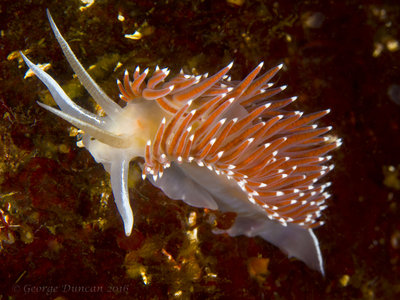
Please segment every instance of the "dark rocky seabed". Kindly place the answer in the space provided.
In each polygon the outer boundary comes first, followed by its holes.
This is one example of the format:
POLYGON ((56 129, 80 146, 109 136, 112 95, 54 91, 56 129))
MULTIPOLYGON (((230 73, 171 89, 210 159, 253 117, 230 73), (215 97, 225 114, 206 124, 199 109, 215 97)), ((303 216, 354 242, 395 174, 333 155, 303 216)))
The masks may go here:
MULTIPOLYGON (((226 0, 162 1, 99 1, 80 11, 81 1, 5 1, 0 2, 0 210, 0 299, 331 299, 395 299, 400 297, 400 112, 400 5, 392 1, 246 1, 235 5, 226 0), (211 234, 212 227, 227 228, 232 222, 232 215, 192 208, 178 201, 169 200, 148 182, 130 180, 131 201, 135 212, 135 230, 130 238, 124 237, 122 223, 114 205, 107 174, 92 158, 86 150, 77 147, 74 132, 68 124, 37 106, 36 100, 51 103, 51 99, 44 85, 34 77, 23 78, 27 69, 17 52, 21 50, 36 63, 51 63, 48 71, 80 105, 93 109, 93 103, 72 74, 50 29, 45 13, 46 8, 50 9, 55 21, 79 59, 109 95, 118 100, 116 78, 121 78, 125 67, 132 71, 136 65, 153 68, 157 65, 196 74, 214 73, 234 59, 235 64, 231 72, 233 79, 241 79, 261 61, 265 61, 265 69, 284 61, 286 66, 277 79, 290 87, 283 95, 300 97, 290 108, 310 112, 331 108, 332 112, 319 123, 334 126, 333 134, 344 139, 343 147, 332 153, 336 168, 326 178, 333 183, 329 191, 333 195, 323 215, 326 225, 316 230, 325 262, 326 274, 325 278, 263 240, 211 234), (143 36, 138 40, 124 38, 138 30, 143 36), (192 238, 196 229, 198 239, 192 238), (125 21, 118 20, 119 13, 125 21)), ((131 179, 138 173, 138 166, 132 162, 131 179)))

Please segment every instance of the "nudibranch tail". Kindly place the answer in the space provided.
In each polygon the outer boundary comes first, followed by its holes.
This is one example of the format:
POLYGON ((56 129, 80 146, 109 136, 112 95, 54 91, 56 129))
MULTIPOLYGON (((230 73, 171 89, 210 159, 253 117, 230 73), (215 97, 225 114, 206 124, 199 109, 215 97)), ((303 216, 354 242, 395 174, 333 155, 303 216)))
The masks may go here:
POLYGON ((232 81, 227 74, 234 63, 229 64, 210 77, 206 74, 198 76, 187 75, 182 72, 169 78, 169 70, 156 67, 149 77, 149 68, 141 72, 138 66, 133 73, 132 80, 126 70, 122 82, 117 80, 121 99, 127 102, 123 108, 111 100, 92 79, 78 61, 47 12, 52 29, 69 63, 81 82, 106 113, 105 117, 98 116, 76 105, 65 93, 53 78, 32 63, 21 53, 26 63, 47 87, 61 110, 40 104, 44 108, 83 130, 83 143, 97 161, 102 163, 111 176, 111 183, 116 205, 123 221, 126 235, 130 235, 133 225, 133 215, 129 200, 127 181, 129 162, 135 157, 144 157, 142 177, 147 178, 170 198, 183 201, 193 206, 235 212, 237 217, 232 227, 224 231, 230 235, 259 236, 272 243, 287 253, 300 259, 312 268, 324 273, 321 251, 313 229, 323 224, 320 218, 330 194, 325 191, 331 183, 319 184, 319 180, 333 169, 333 164, 326 165, 331 158, 327 153, 340 146, 341 140, 326 134, 331 130, 330 126, 320 128, 313 123, 327 114, 329 110, 304 115, 300 112, 284 109, 298 97, 275 100, 270 99, 284 90, 286 86, 274 87, 270 81, 282 67, 282 63, 260 74, 263 67, 262 62, 241 81, 232 81))

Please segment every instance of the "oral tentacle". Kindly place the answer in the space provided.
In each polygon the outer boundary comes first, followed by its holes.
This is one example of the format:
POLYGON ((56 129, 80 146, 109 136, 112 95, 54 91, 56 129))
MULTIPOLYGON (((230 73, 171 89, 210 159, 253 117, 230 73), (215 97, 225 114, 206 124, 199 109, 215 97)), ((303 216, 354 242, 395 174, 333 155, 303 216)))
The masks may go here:
POLYGON ((85 122, 80 119, 45 104, 38 102, 40 106, 58 116, 77 127, 82 130, 86 133, 95 138, 101 142, 115 148, 125 148, 129 147, 130 143, 126 136, 122 135, 118 136, 111 132, 105 130, 90 123, 85 122))
POLYGON ((28 66, 41 81, 46 85, 53 97, 55 101, 60 108, 64 113, 74 117, 82 120, 87 123, 100 128, 105 126, 105 122, 98 116, 82 108, 73 102, 67 95, 57 82, 49 75, 34 64, 21 52, 21 55, 25 62, 28 66))

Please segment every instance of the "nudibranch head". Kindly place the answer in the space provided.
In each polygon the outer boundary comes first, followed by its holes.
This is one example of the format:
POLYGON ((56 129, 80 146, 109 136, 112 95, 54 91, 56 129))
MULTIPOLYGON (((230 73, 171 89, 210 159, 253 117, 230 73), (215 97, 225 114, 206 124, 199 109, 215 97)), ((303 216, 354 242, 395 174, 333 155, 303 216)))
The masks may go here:
POLYGON ((55 109, 43 104, 39 104, 84 131, 83 143, 97 161, 103 164, 110 174, 113 193, 118 210, 124 223, 126 235, 130 235, 133 224, 133 215, 128 196, 127 179, 129 162, 136 157, 144 157, 143 178, 147 178, 170 198, 184 201, 193 206, 235 212, 237 217, 233 227, 225 231, 231 235, 260 236, 323 273, 322 259, 317 239, 311 229, 324 223, 319 220, 322 210, 326 208, 325 200, 331 196, 325 191, 330 184, 317 182, 334 167, 326 164, 332 157, 325 155, 340 145, 341 141, 325 135, 332 127, 319 127, 313 123, 330 112, 326 110, 305 115, 301 112, 285 110, 297 97, 275 100, 269 99, 284 90, 287 86, 275 87, 270 81, 283 65, 277 66, 260 75, 263 66, 261 62, 243 81, 232 81, 228 75, 232 62, 212 76, 205 75, 197 76, 187 75, 182 72, 171 77, 168 70, 156 68, 150 76, 148 69, 142 71, 137 67, 131 76, 126 71, 121 81, 116 81, 120 91, 120 98, 127 103, 123 108, 109 98, 85 71, 62 36, 48 13, 50 24, 65 55, 75 73, 96 102, 102 107, 107 116, 101 117, 78 106, 67 96, 55 80, 22 55, 26 63, 48 88, 61 110, 55 109))

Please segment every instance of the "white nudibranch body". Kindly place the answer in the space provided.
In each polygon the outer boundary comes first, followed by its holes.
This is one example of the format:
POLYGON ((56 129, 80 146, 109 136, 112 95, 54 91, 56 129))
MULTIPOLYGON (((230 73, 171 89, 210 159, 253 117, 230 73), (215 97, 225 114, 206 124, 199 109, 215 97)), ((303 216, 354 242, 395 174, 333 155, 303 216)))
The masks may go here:
POLYGON ((83 135, 83 145, 87 148, 98 163, 109 164, 117 157, 125 156, 132 159, 136 157, 144 157, 145 153, 145 147, 148 140, 154 137, 160 123, 163 117, 161 109, 160 109, 149 102, 144 102, 139 105, 132 103, 128 103, 121 111, 117 120, 113 120, 106 116, 104 117, 105 125, 104 129, 108 132, 115 134, 117 136, 122 136, 126 137, 126 144, 122 147, 115 147, 110 143, 105 143, 94 138, 88 135, 83 135))
POLYGON ((81 82, 107 115, 101 117, 78 106, 69 98, 54 79, 31 62, 21 53, 26 64, 47 87, 61 110, 39 103, 39 105, 84 131, 82 142, 98 163, 102 163, 110 175, 115 203, 123 221, 126 235, 130 235, 134 224, 127 186, 129 162, 138 157, 144 157, 143 178, 147 178, 170 198, 183 201, 192 206, 235 212, 237 216, 232 227, 224 232, 232 236, 245 235, 250 237, 259 236, 277 246, 290 256, 294 256, 303 261, 310 267, 323 273, 323 263, 318 241, 312 229, 323 224, 318 219, 325 208, 325 200, 331 196, 325 190, 331 183, 319 184, 319 179, 332 169, 333 165, 325 166, 331 157, 324 155, 339 146, 341 141, 324 136, 332 127, 318 128, 313 122, 327 114, 329 110, 304 115, 297 111, 288 111, 283 108, 294 101, 296 97, 273 101, 269 98, 283 91, 287 86, 275 87, 269 81, 281 69, 282 64, 258 76, 264 63, 259 64, 243 81, 234 82, 226 75, 232 66, 232 62, 213 76, 190 76, 182 72, 167 80, 169 70, 156 68, 150 77, 147 69, 142 72, 136 67, 132 80, 126 71, 122 82, 117 81, 121 98, 128 103, 122 108, 107 96, 88 74, 79 62, 57 28, 48 12, 51 27, 70 65, 81 82))

